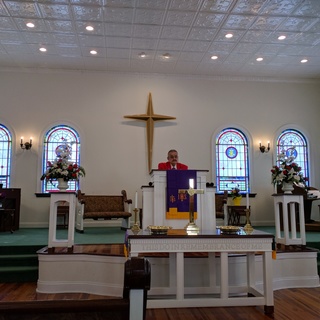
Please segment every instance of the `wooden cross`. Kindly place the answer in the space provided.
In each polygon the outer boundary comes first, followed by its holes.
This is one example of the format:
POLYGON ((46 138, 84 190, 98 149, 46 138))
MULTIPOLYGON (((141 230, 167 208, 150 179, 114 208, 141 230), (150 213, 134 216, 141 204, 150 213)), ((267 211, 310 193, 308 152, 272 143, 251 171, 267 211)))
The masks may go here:
POLYGON ((150 173, 152 165, 153 144, 154 126, 154 122, 159 121, 169 120, 173 120, 177 118, 165 115, 155 114, 153 110, 152 97, 150 92, 149 94, 149 98, 147 110, 146 114, 128 115, 123 117, 126 118, 138 120, 147 122, 146 123, 147 138, 148 154, 148 167, 150 173))
POLYGON ((185 228, 188 234, 197 234, 199 231, 199 227, 195 224, 194 219, 194 195, 197 194, 204 194, 204 190, 202 189, 194 189, 193 186, 193 179, 189 179, 192 180, 192 183, 190 183, 189 189, 179 189, 178 192, 179 195, 188 193, 189 195, 189 222, 186 226, 185 228))

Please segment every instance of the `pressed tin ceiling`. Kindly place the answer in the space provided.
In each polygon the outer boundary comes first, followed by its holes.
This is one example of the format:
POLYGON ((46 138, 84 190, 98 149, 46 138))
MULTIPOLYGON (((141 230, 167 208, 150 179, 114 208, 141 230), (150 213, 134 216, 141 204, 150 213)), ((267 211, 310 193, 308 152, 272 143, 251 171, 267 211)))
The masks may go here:
POLYGON ((320 0, 47 0, 21 1, 0 0, 0 70, 63 70, 173 74, 224 77, 262 77, 300 79, 320 79, 320 0), (25 25, 31 21, 35 27, 30 28, 25 25), (93 31, 85 30, 88 25, 94 27, 93 31), (280 35, 286 36, 285 40, 277 40, 280 35), (233 34, 232 39, 224 36, 229 33, 233 34), (259 63, 256 58, 264 58, 259 63), (44 47, 46 52, 38 51, 44 47), (97 54, 90 54, 93 49, 97 54), (307 62, 301 63, 304 58, 307 62))

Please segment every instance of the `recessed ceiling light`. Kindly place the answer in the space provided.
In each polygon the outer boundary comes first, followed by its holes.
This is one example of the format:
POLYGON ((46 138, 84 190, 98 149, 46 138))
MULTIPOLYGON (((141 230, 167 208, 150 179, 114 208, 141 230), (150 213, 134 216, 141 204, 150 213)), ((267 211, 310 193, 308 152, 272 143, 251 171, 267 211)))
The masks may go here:
POLYGON ((38 51, 45 52, 48 50, 46 48, 42 47, 38 49, 40 50, 38 51))
POLYGON ((284 35, 280 35, 278 38, 278 40, 282 40, 286 39, 286 36, 284 35))
POLYGON ((97 51, 96 50, 92 50, 91 49, 90 54, 95 55, 97 54, 97 51))
POLYGON ((139 55, 140 58, 145 58, 146 56, 145 52, 141 52, 139 55))
POLYGON ((233 36, 233 34, 229 33, 224 36, 227 38, 232 38, 233 36))
POLYGON ((165 59, 169 59, 171 57, 169 53, 165 53, 164 55, 163 53, 163 58, 165 59))
POLYGON ((212 58, 210 59, 214 60, 218 59, 218 56, 214 55, 210 57, 212 58))
POLYGON ((87 27, 86 25, 86 30, 89 31, 93 31, 94 29, 94 27, 90 25, 88 25, 87 27))
POLYGON ((259 57, 255 60, 259 62, 263 61, 263 58, 262 57, 259 57))
POLYGON ((309 61, 307 59, 303 59, 302 58, 301 63, 305 63, 309 61))
POLYGON ((34 28, 35 27, 34 23, 30 22, 29 22, 25 25, 30 28, 34 28))

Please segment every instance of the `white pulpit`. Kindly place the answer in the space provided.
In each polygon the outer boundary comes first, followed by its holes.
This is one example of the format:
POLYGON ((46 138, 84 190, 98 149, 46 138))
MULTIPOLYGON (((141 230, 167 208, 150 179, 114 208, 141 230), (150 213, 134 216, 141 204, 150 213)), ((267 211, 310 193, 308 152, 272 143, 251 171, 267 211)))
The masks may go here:
MULTIPOLYGON (((163 226, 170 226, 176 229, 183 229, 189 221, 184 219, 166 219, 166 213, 167 209, 166 202, 167 176, 167 171, 163 170, 152 170, 150 177, 152 186, 142 186, 142 195, 143 215, 142 224, 144 229, 150 225, 163 226)), ((204 190, 204 194, 197 194, 197 218, 195 222, 201 230, 213 230, 216 228, 215 207, 215 195, 211 188, 207 193, 206 184, 206 175, 209 170, 196 170, 196 180, 195 189, 200 189, 204 190)))
POLYGON ((51 193, 50 204, 49 229, 48 247, 50 252, 56 247, 67 247, 69 252, 73 249, 74 241, 75 220, 76 200, 76 193, 72 192, 55 192, 51 193), (68 223, 68 239, 57 239, 57 208, 60 202, 61 201, 67 202, 69 206, 68 223))

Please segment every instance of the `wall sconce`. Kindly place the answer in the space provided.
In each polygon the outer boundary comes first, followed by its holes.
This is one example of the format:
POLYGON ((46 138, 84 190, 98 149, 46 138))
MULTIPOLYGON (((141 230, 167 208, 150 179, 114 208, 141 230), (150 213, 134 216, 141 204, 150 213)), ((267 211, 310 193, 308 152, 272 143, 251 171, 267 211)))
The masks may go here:
POLYGON ((263 146, 262 145, 260 140, 259 144, 259 148, 261 153, 268 153, 270 149, 270 142, 268 141, 267 147, 263 146))
POLYGON ((21 137, 20 145, 22 149, 29 150, 31 149, 32 145, 32 137, 30 137, 30 141, 28 143, 28 141, 24 143, 23 141, 23 137, 21 137))

